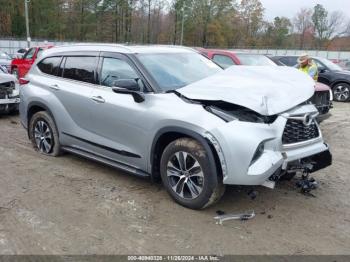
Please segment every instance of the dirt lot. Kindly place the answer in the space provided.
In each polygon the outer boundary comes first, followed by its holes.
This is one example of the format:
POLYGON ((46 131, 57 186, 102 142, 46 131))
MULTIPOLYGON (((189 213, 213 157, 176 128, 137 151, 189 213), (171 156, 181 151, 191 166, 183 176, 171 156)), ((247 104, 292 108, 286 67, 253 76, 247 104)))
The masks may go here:
POLYGON ((44 157, 33 150, 19 121, 18 116, 0 116, 0 254, 210 254, 350 254, 350 178, 349 174, 350 166, 349 156, 350 138, 350 103, 347 104, 335 104, 331 117, 322 123, 322 127, 326 141, 330 144, 334 158, 334 165, 315 174, 320 186, 314 193, 316 197, 308 197, 298 193, 294 186, 294 182, 283 182, 274 190, 257 187, 258 195, 254 201, 247 194, 248 188, 229 187, 222 201, 217 205, 203 211, 194 211, 181 207, 173 202, 161 186, 123 173, 117 170, 68 154, 58 158, 44 157), (244 222, 232 221, 219 225, 215 224, 213 217, 218 209, 227 212, 240 212, 253 209, 258 214, 254 219, 244 222))

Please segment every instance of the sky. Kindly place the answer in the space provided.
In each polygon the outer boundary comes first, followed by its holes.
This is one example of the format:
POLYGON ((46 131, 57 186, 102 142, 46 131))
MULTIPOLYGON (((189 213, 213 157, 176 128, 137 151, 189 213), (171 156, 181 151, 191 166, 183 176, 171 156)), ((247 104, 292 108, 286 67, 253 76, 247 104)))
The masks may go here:
POLYGON ((305 7, 308 8, 312 8, 318 3, 324 6, 329 12, 336 11, 342 11, 347 19, 350 19, 350 0, 260 0, 263 5, 265 9, 265 18, 271 22, 276 16, 284 16, 290 18, 294 17, 294 16, 300 9, 305 7))

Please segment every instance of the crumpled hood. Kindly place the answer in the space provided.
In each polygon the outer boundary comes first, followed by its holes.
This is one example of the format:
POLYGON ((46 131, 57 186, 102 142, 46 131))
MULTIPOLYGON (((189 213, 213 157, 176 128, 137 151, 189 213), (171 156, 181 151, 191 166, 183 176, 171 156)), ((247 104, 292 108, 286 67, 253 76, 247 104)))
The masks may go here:
POLYGON ((245 107, 264 115, 272 115, 280 113, 292 108, 308 100, 314 93, 314 89, 315 83, 312 78, 294 68, 287 67, 257 66, 232 66, 224 71, 186 86, 177 90, 181 94, 190 99, 197 100, 223 101, 245 107))

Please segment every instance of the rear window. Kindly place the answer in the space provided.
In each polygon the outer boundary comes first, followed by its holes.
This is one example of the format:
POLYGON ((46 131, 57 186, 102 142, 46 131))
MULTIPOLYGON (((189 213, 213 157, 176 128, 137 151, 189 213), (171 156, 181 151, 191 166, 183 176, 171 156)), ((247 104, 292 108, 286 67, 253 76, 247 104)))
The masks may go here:
POLYGON ((41 72, 51 75, 53 75, 57 76, 61 60, 61 57, 50 57, 46 58, 39 63, 38 64, 38 68, 39 68, 41 72))
POLYGON ((95 83, 95 71, 97 58, 95 57, 81 56, 76 56, 74 57, 66 57, 66 61, 64 66, 63 77, 66 78, 84 82, 91 83, 95 83))

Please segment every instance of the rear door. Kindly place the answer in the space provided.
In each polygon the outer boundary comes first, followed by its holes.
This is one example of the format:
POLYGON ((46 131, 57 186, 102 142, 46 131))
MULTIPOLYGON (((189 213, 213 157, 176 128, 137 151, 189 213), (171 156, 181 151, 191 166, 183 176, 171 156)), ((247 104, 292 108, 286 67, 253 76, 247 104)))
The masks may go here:
POLYGON ((60 75, 50 82, 50 87, 64 108, 65 112, 69 115, 70 119, 65 119, 62 132, 63 132, 71 136, 85 136, 86 131, 91 130, 91 125, 90 110, 93 103, 91 99, 91 95, 96 83, 96 70, 98 59, 98 54, 76 55, 68 55, 64 57, 60 67, 58 75, 60 75))

